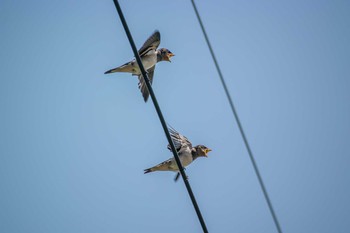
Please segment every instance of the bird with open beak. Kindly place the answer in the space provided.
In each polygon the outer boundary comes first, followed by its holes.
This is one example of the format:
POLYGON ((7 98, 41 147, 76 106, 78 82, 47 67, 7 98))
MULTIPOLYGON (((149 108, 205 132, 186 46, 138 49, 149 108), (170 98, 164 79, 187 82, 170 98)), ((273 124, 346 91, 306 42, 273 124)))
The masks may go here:
MULTIPOLYGON (((156 63, 162 61, 166 61, 171 62, 170 58, 175 55, 166 48, 157 49, 160 43, 160 35, 159 31, 155 31, 146 41, 140 49, 139 49, 138 53, 141 59, 143 65, 148 75, 151 84, 152 84, 154 73, 156 63)), ((138 76, 139 82, 138 86, 142 93, 145 102, 147 102, 149 96, 149 92, 144 79, 142 76, 141 72, 136 60, 134 58, 133 60, 113 69, 106 71, 105 74, 108 74, 118 72, 125 72, 130 73, 133 75, 138 76)))
MULTIPOLYGON (((184 136, 180 134, 175 130, 169 126, 170 135, 177 151, 179 156, 180 161, 183 167, 185 167, 192 163, 196 159, 200 157, 208 157, 208 153, 212 150, 203 145, 198 145, 193 148, 190 141, 184 136)), ((176 162, 174 157, 173 157, 157 165, 150 168, 144 170, 144 174, 156 171, 173 171, 178 172, 175 177, 176 182, 179 177, 180 173, 176 162)), ((171 151, 170 145, 168 145, 168 149, 171 151)))

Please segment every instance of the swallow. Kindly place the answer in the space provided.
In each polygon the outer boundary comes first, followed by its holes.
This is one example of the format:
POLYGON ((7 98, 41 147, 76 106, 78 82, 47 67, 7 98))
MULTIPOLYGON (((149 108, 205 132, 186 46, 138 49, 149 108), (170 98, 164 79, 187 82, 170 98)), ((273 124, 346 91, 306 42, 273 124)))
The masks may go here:
MULTIPOLYGON (((152 84, 154 73, 156 63, 162 61, 166 61, 171 62, 170 57, 176 56, 167 49, 163 48, 157 49, 160 43, 160 31, 155 31, 146 41, 143 45, 138 51, 140 57, 143 65, 148 75, 151 84, 152 84)), ((149 96, 149 92, 144 79, 142 76, 140 69, 135 58, 133 60, 113 69, 108 70, 103 74, 108 74, 118 72, 125 72, 130 73, 133 75, 138 76, 139 81, 138 86, 143 96, 145 102, 147 102, 149 96)))
MULTIPOLYGON (((212 150, 203 145, 198 145, 193 147, 191 142, 184 136, 180 134, 174 129, 172 127, 168 127, 169 129, 170 135, 180 159, 182 166, 185 168, 195 160, 200 157, 207 157, 208 152, 212 151, 212 150)), ((174 157, 150 168, 144 170, 144 174, 156 171, 172 171, 177 172, 175 178, 176 182, 179 177, 180 173, 176 162, 174 157)), ((172 152, 170 145, 166 147, 172 152)))

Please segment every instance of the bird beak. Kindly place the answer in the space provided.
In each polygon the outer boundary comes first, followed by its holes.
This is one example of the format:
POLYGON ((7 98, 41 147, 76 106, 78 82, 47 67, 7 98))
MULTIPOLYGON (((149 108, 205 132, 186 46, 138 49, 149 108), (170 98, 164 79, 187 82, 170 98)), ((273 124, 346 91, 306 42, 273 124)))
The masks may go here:
POLYGON ((213 150, 209 149, 208 147, 205 151, 205 155, 207 156, 207 153, 213 150))
POLYGON ((169 63, 170 62, 171 62, 170 58, 174 56, 176 56, 172 53, 168 53, 167 55, 169 63))

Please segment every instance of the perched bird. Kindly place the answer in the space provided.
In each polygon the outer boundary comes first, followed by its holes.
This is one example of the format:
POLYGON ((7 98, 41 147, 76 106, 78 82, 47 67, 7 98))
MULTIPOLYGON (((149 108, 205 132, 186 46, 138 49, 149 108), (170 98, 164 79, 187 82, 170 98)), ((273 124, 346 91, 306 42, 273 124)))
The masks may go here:
MULTIPOLYGON (((187 166, 199 157, 207 157, 207 153, 212 150, 203 145, 198 145, 193 148, 190 141, 184 136, 180 134, 175 130, 169 126, 169 131, 173 142, 177 152, 178 152, 179 158, 183 167, 187 166)), ((144 174, 156 171, 179 171, 177 164, 174 157, 173 157, 153 167, 144 170, 144 174)), ((179 177, 179 172, 178 172, 175 178, 175 182, 179 177)), ((172 151, 170 145, 167 146, 168 150, 172 151)))
MULTIPOLYGON (((143 65, 148 75, 151 84, 152 84, 155 67, 156 63, 162 61, 167 61, 171 62, 170 58, 175 55, 166 48, 157 49, 160 43, 160 35, 159 31, 155 31, 146 41, 140 49, 139 49, 138 53, 140 56, 143 65)), ((116 68, 106 71, 105 74, 108 74, 118 72, 126 72, 138 76, 139 81, 138 86, 142 93, 145 102, 147 102, 149 96, 149 92, 146 85, 144 78, 143 78, 139 67, 135 58, 133 60, 122 65, 116 68)))

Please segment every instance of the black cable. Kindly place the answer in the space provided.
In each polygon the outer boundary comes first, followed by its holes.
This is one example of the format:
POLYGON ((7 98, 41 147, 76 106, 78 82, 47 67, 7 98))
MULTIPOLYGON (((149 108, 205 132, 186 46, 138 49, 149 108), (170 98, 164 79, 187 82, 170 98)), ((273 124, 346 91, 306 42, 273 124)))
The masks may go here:
POLYGON ((262 190, 271 213, 273 219, 278 232, 282 233, 282 231, 278 220, 268 194, 261 176, 257 165, 245 134, 238 115, 227 87, 226 83, 224 79, 220 68, 217 61, 213 50, 208 37, 200 16, 195 3, 194 0, 191 0, 192 4, 204 36, 214 62, 221 81, 234 116, 241 134, 247 150, 251 161, 253 165, 255 172, 260 184, 262 190))
POLYGON ((168 128, 161 111, 154 93, 148 77, 143 65, 130 32, 122 11, 120 6, 118 0, 113 0, 127 36, 135 56, 137 62, 141 71, 141 73, 144 79, 150 94, 152 100, 165 133, 170 146, 172 151, 180 173, 183 179, 188 192, 196 212, 204 233, 208 233, 204 220, 202 216, 194 195, 183 167, 181 163, 174 145, 169 132, 168 128))

